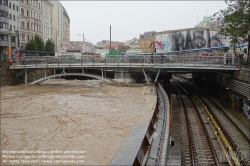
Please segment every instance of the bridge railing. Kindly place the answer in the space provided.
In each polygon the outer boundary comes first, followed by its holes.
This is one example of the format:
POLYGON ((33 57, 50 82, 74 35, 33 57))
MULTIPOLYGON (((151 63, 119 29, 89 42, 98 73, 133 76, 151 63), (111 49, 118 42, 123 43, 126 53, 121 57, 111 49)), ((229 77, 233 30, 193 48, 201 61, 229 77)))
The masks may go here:
POLYGON ((223 56, 192 56, 170 55, 166 55, 162 57, 160 56, 141 55, 133 56, 127 56, 107 57, 83 55, 81 56, 65 55, 61 55, 63 56, 48 56, 38 57, 32 56, 19 59, 14 63, 11 65, 15 66, 30 65, 43 66, 56 65, 60 66, 61 65, 98 65, 102 64, 109 65, 114 65, 127 64, 132 65, 139 64, 144 65, 148 64, 153 65, 194 65, 198 64, 213 65, 225 65, 224 58, 223 56))

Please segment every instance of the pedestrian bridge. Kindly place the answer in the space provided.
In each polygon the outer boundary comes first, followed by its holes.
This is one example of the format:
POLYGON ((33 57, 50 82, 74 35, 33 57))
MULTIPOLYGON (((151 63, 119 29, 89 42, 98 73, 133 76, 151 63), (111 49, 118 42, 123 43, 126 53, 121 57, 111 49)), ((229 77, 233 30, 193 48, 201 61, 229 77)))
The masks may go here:
MULTIPOLYGON (((65 55, 61 56, 51 56, 35 57, 35 56, 23 58, 14 63, 10 65, 10 69, 15 70, 25 69, 25 83, 27 83, 27 70, 32 69, 64 69, 79 69, 94 69, 101 70, 102 76, 100 77, 96 75, 88 75, 90 77, 100 79, 109 82, 108 78, 105 78, 103 72, 107 70, 121 70, 122 72, 125 70, 141 70, 146 77, 148 71, 152 69, 157 72, 157 78, 162 70, 169 72, 185 71, 190 72, 207 72, 230 71, 235 71, 240 70, 232 60, 231 65, 226 65, 224 58, 224 56, 194 56, 172 55, 166 55, 162 56, 154 55, 143 55, 125 56, 107 57, 82 55, 82 56, 65 55)), ((37 83, 50 78, 45 76, 46 78, 35 81, 37 83)), ((63 76, 70 75, 70 73, 62 73, 65 74, 57 77, 63 76)), ((87 76, 86 73, 78 73, 82 76, 87 76)), ((50 77, 53 78, 58 76, 55 75, 50 77)), ((75 75, 77 73, 71 73, 71 75, 75 75)))
POLYGON ((231 66, 226 64, 223 56, 201 56, 165 55, 163 58, 159 56, 142 55, 134 56, 130 56, 108 57, 103 58, 100 56, 85 56, 87 55, 76 57, 78 56, 70 56, 64 55, 62 56, 57 56, 35 57, 28 57, 21 59, 12 65, 11 64, 10 69, 44 69, 48 69, 81 68, 88 69, 86 68, 97 69, 103 69, 101 68, 110 69, 128 68, 141 69, 168 69, 169 71, 184 70, 189 70, 193 71, 202 70, 214 70, 235 71, 240 69, 232 62, 231 66))

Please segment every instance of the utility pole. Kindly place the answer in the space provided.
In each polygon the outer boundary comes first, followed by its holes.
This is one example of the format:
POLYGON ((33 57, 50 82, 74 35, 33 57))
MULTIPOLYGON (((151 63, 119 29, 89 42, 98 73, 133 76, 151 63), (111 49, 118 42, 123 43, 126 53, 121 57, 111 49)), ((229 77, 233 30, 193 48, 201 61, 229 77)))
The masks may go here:
POLYGON ((110 26, 110 52, 111 50, 111 24, 110 26))
MULTIPOLYGON (((250 30, 248 32, 248 51, 247 62, 248 66, 250 64, 249 60, 250 56, 250 30)), ((248 28, 250 29, 250 27, 248 28)))

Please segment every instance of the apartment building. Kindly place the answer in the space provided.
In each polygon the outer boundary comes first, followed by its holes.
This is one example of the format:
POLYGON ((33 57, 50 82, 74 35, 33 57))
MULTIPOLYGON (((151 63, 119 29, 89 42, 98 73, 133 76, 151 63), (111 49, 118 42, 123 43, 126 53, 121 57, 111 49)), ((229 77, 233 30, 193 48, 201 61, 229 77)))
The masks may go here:
POLYGON ((43 32, 42 30, 43 34, 43 40, 45 44, 46 42, 46 41, 50 39, 54 40, 53 35, 53 11, 54 5, 48 0, 42 0, 42 14, 43 20, 42 18, 43 32))
POLYGON ((63 30, 62 30, 63 32, 62 41, 70 41, 70 19, 67 12, 65 8, 63 6, 63 30))
POLYGON ((42 15, 43 17, 42 8, 42 1, 44 0, 20 0, 20 18, 21 36, 21 49, 24 49, 27 42, 29 41, 37 34, 41 37, 43 37, 43 22, 42 15))
POLYGON ((21 49, 25 49, 25 45, 37 34, 42 38, 45 43, 48 39, 52 39, 58 47, 58 43, 62 41, 70 41, 70 20, 67 12, 65 8, 61 5, 60 1, 56 0, 0 0, 0 43, 0 53, 5 53, 14 54, 15 51, 21 49))
POLYGON ((52 29, 53 37, 56 47, 58 47, 60 42, 62 41, 63 31, 63 7, 60 2, 59 0, 51 0, 50 2, 54 5, 53 10, 53 25, 52 29))
POLYGON ((56 47, 60 41, 69 41, 70 29, 70 24, 69 17, 66 10, 65 9, 61 4, 59 0, 21 0, 20 7, 20 13, 21 17, 20 21, 21 31, 21 37, 22 49, 24 49, 26 43, 33 38, 35 34, 37 34, 41 37, 42 37, 44 42, 45 42, 49 39, 53 39, 53 42, 54 40, 56 47))
POLYGON ((19 36, 18 38, 19 30, 19 5, 20 1, 0 0, 0 54, 5 53, 9 53, 7 54, 12 55, 16 53, 16 50, 18 50, 19 44, 19 36))

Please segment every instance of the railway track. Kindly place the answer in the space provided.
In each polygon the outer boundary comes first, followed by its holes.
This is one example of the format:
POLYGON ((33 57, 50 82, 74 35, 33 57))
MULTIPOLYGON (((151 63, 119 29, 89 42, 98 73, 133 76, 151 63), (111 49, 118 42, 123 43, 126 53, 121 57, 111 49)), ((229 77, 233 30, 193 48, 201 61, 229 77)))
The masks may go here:
POLYGON ((212 141, 211 141, 209 133, 212 133, 212 130, 208 131, 208 128, 207 128, 205 123, 192 99, 182 86, 176 82, 172 81, 171 86, 175 88, 178 93, 178 95, 180 98, 183 106, 184 114, 184 126, 182 129, 183 133, 182 134, 182 142, 183 140, 182 149, 182 165, 218 165, 218 161, 212 141))
POLYGON ((249 166, 250 164, 250 142, 249 138, 238 126, 225 112, 222 108, 210 99, 209 98, 201 97, 206 106, 211 112, 212 116, 215 118, 226 137, 230 144, 233 150, 241 165, 249 166))
POLYGON ((249 130, 248 130, 242 126, 240 122, 237 120, 231 115, 217 102, 208 97, 206 97, 199 91, 197 87, 193 86, 195 85, 190 86, 190 84, 185 83, 185 87, 190 91, 194 91, 198 94, 197 99, 201 105, 203 110, 207 111, 207 113, 212 121, 216 130, 215 132, 219 134, 218 136, 217 134, 218 139, 222 141, 223 145, 222 149, 226 150, 225 156, 229 156, 227 159, 229 164, 232 165, 243 165, 247 166, 250 165, 250 143, 249 130))

